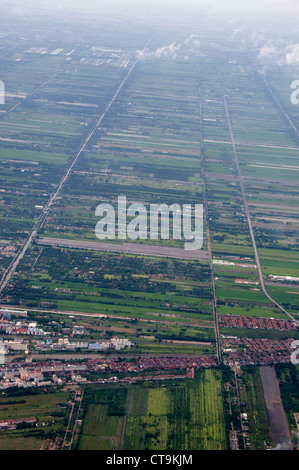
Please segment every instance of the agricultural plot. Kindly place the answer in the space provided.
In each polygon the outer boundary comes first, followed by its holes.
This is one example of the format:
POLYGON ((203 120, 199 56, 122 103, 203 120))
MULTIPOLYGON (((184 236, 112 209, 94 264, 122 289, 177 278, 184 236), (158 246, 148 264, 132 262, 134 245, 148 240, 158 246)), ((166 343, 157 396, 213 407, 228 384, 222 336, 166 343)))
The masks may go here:
MULTIPOLYGON (((122 78, 122 74, 117 69, 106 76, 102 74, 102 86, 96 87, 94 93, 100 92, 98 97, 92 96, 92 106, 86 110, 81 104, 84 99, 83 95, 88 80, 88 72, 91 75, 90 80, 94 82, 95 76, 91 71, 87 72, 83 70, 79 77, 70 71, 71 65, 64 64, 65 71, 61 70, 60 60, 43 56, 38 68, 40 73, 31 73, 36 64, 22 65, 22 70, 15 74, 16 62, 6 62, 3 78, 9 82, 8 99, 0 121, 1 139, 0 164, 1 168, 0 187, 1 194, 0 207, 0 250, 4 252, 7 244, 12 253, 16 253, 35 225, 55 188, 63 176, 65 169, 76 153, 80 144, 93 124, 95 115, 102 112, 106 105, 106 90, 116 85, 122 78), (31 89, 21 88, 30 82, 31 89), (85 112, 73 113, 78 107, 85 112), (70 72, 73 77, 70 84, 70 72), (73 89, 73 97, 69 91, 73 89), (82 86, 79 90, 80 79, 82 86)), ((2 266, 3 273, 7 266, 5 258, 2 266)))
MULTIPOLYGON (((109 449, 160 450, 164 449, 175 450, 197 449, 202 450, 215 450, 226 449, 226 444, 223 401, 221 389, 221 372, 217 370, 206 370, 196 373, 194 381, 174 384, 166 381, 164 386, 150 385, 144 389, 137 385, 124 389, 106 387, 101 391, 94 391, 92 403, 89 403, 89 392, 87 391, 88 399, 85 403, 83 428, 78 443, 79 450, 87 448, 94 450, 104 448, 109 449), (103 393, 105 397, 121 397, 122 402, 117 401, 116 405, 119 411, 108 411, 106 405, 98 405, 95 395, 100 397, 103 393), (123 433, 119 434, 122 427, 123 433), (102 411, 105 406, 106 411, 102 411)), ((101 402, 108 399, 98 398, 101 402)))
POLYGON ((24 419, 34 417, 36 421, 34 426, 19 426, 14 430, 1 430, 1 435, 0 446, 1 450, 40 450, 48 448, 49 442, 53 441, 57 438, 63 436, 65 429, 65 419, 68 415, 68 400, 70 396, 68 392, 59 392, 50 394, 33 394, 27 393, 23 395, 19 394, 9 397, 2 397, 0 400, 0 420, 3 421, 17 419, 24 419))
POLYGON ((166 354, 170 350, 180 353, 214 353, 215 341, 212 312, 210 285, 210 274, 207 262, 203 262, 156 257, 92 251, 42 247, 33 251, 22 260, 22 276, 13 288, 8 288, 8 298, 12 304, 21 304, 25 308, 63 312, 73 312, 103 315, 109 318, 133 320, 138 324, 136 333, 129 336, 135 345, 136 352, 159 352, 166 354), (149 325, 146 330, 142 322, 148 321, 149 325), (68 267, 64 264, 67 257, 69 260, 68 267))
POLYGON ((298 393, 298 365, 290 364, 284 364, 275 366, 275 370, 279 384, 283 404, 287 417, 291 432, 292 437, 294 438, 298 429, 296 416, 299 398, 298 393))
POLYGON ((271 437, 269 431, 269 425, 267 413, 259 370, 256 368, 248 367, 244 369, 243 381, 244 385, 241 398, 246 401, 248 412, 247 414, 249 422, 250 429, 252 429, 251 440, 251 446, 252 450, 263 450, 265 441, 267 442, 271 442, 271 437), (259 410, 257 414, 256 410, 259 410))
MULTIPOLYGON (((212 252, 215 258, 222 260, 222 266, 214 265, 216 294, 219 312, 229 311, 236 314, 245 310, 253 312, 260 311, 262 315, 270 313, 274 317, 281 314, 277 308, 271 304, 261 290, 252 247, 252 242, 247 223, 250 217, 261 263, 264 280, 274 299, 278 299, 291 312, 296 313, 298 309, 296 293, 297 289, 296 285, 285 282, 286 287, 273 285, 273 276, 296 276, 295 260, 297 255, 298 235, 297 212, 296 204, 297 190, 295 183, 297 148, 294 137, 283 121, 275 103, 271 98, 262 78, 247 68, 247 74, 237 74, 227 70, 223 86, 230 87, 230 93, 226 99, 227 117, 223 111, 223 101, 216 102, 222 111, 222 119, 218 116, 218 128, 231 126, 232 134, 220 139, 216 131, 214 137, 210 131, 207 137, 203 131, 204 166, 207 178, 206 184, 212 252), (243 177, 245 192, 241 194, 240 177, 243 177), (236 75, 238 75, 239 87, 232 87, 236 75), (278 188, 273 199, 273 184, 278 188), (249 210, 246 215, 244 196, 249 210), (285 179, 290 183, 288 187, 284 184, 285 179), (225 162, 226 171, 220 167, 225 162), (269 259, 266 253, 269 248, 269 259), (286 296, 290 302, 285 301, 286 296)), ((207 109, 215 107, 215 102, 203 98, 203 123, 207 109)), ((211 88, 212 74, 206 87, 211 88)), ((219 92, 219 83, 215 83, 215 87, 219 92)), ((200 70, 204 74, 204 66, 200 70)))

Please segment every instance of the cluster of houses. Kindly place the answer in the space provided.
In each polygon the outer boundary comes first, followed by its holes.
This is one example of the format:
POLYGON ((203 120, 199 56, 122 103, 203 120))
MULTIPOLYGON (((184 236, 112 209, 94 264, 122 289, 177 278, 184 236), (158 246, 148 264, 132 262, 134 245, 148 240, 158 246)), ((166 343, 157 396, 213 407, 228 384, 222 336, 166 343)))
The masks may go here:
POLYGON ((36 425, 37 420, 35 419, 37 418, 18 418, 20 419, 16 419, 2 420, 0 422, 0 431, 7 430, 13 430, 17 429, 18 426, 22 425, 31 426, 36 425))
MULTIPOLYGON (((40 363, 36 363, 28 359, 19 363, 9 363, 0 365, 0 390, 5 390, 16 387, 21 388, 58 386, 67 384, 82 383, 89 382, 92 378, 92 373, 106 372, 108 373, 134 373, 145 372, 145 376, 140 376, 140 380, 146 380, 150 378, 147 371, 171 371, 176 373, 176 375, 164 375, 159 377, 160 380, 168 378, 194 378, 194 370, 218 366, 216 356, 208 355, 210 356, 178 357, 140 357, 129 360, 122 360, 116 361, 108 357, 105 360, 94 357, 80 362, 49 360, 40 363), (178 371, 184 372, 184 375, 177 375, 178 371)), ((106 379, 98 379, 105 381, 113 381, 117 379, 116 377, 110 377, 106 379)), ((126 380, 139 379, 133 375, 126 378, 126 380)))
POLYGON ((42 351, 61 350, 79 350, 104 351, 110 349, 120 350, 126 348, 130 348, 134 343, 127 339, 123 338, 119 338, 115 336, 109 340, 96 342, 80 341, 71 341, 66 337, 60 338, 55 343, 52 339, 40 340, 36 340, 34 349, 42 351))
POLYGON ((0 255, 8 257, 14 256, 17 249, 18 248, 14 245, 0 245, 0 255))
POLYGON ((52 339, 38 340, 34 340, 30 345, 28 340, 16 337, 15 339, 3 340, 1 342, 2 349, 0 350, 5 353, 12 351, 20 351, 28 354, 29 350, 34 351, 74 351, 79 350, 100 351, 104 351, 110 349, 121 350, 125 348, 130 348, 134 343, 127 339, 123 338, 114 337, 106 341, 95 342, 75 341, 71 341, 67 338, 59 338, 55 343, 52 339))
POLYGON ((18 321, 14 321, 2 317, 0 320, 0 331, 6 334, 17 335, 36 335, 43 336, 47 334, 42 329, 37 326, 37 322, 18 321))
MULTIPOLYGON (((71 341, 67 335, 59 338, 55 341, 49 336, 56 336, 45 331, 38 326, 37 322, 30 322, 25 319, 15 321, 11 319, 11 313, 0 313, 0 333, 14 336, 14 339, 1 339, 1 345, 4 351, 23 351, 28 353, 29 349, 39 351, 81 350, 104 351, 110 349, 120 350, 126 348, 130 348, 134 344, 128 339, 115 336, 108 340, 98 341, 71 341), (27 335, 43 337, 39 339, 26 339, 27 335)), ((84 327, 75 325, 72 332, 69 336, 73 338, 74 335, 85 335, 84 327)), ((69 333, 69 328, 64 331, 69 333)))
POLYGON ((76 374, 87 371, 87 365, 78 363, 78 364, 55 362, 40 364, 29 364, 23 361, 21 364, 12 364, 2 365, 0 368, 0 390, 4 390, 17 387, 20 388, 49 387, 47 386, 62 385, 67 381, 71 380, 72 381, 76 374))
POLYGON ((221 337, 221 344, 223 352, 223 359, 226 364, 236 363, 240 365, 269 365, 277 363, 286 363, 290 362, 292 352, 292 348, 291 346, 294 339, 290 338, 281 340, 275 339, 258 339, 248 338, 246 339, 234 337, 221 337))

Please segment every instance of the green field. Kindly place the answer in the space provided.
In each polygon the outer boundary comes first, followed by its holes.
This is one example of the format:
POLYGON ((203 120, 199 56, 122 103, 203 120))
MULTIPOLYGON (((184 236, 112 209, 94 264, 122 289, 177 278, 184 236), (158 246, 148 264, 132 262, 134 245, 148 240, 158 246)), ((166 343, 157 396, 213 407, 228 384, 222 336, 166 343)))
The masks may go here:
POLYGON ((151 384, 144 386, 133 385, 127 388, 110 388, 106 386, 103 399, 100 390, 86 391, 83 425, 77 446, 81 450, 87 449, 98 450, 105 448, 114 449, 139 450, 143 449, 154 450, 183 450, 190 449, 213 450, 226 449, 225 421, 223 404, 221 374, 220 370, 205 370, 196 373, 194 380, 184 382, 178 381, 173 383, 166 381, 164 386, 151 384), (112 395, 119 412, 110 411, 107 402, 112 395), (118 393, 116 399, 114 393, 118 393))
POLYGON ((37 418, 38 427, 1 431, 0 450, 38 450, 47 449, 49 444, 59 437, 63 437, 65 430, 65 419, 68 415, 68 411, 67 407, 58 409, 57 405, 62 405, 67 402, 70 396, 69 392, 61 392, 42 394, 32 394, 28 393, 23 395, 20 393, 0 398, 0 420, 18 419, 25 418, 37 418))

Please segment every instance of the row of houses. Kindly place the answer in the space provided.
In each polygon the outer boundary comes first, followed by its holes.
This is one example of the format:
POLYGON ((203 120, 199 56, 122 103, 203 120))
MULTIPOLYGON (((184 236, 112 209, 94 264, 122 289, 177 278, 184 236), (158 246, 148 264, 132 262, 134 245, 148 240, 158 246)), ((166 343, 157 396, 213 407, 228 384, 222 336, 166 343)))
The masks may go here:
POLYGON ((297 327, 295 323, 289 320, 259 317, 243 316, 236 315, 230 314, 219 314, 218 316, 219 326, 227 328, 257 329, 267 330, 288 331, 296 331, 297 327))
POLYGON ((18 419, 0 420, 0 431, 7 430, 14 430, 20 425, 35 425, 37 421, 36 418, 22 418, 18 419))
POLYGON ((91 359, 87 362, 88 368, 96 371, 99 370, 105 370, 117 373, 132 372, 140 372, 148 370, 174 370, 199 369, 213 367, 217 367, 217 356, 207 355, 205 356, 196 356, 192 357, 188 356, 186 357, 182 356, 168 357, 139 357, 129 361, 104 361, 97 359, 91 359))

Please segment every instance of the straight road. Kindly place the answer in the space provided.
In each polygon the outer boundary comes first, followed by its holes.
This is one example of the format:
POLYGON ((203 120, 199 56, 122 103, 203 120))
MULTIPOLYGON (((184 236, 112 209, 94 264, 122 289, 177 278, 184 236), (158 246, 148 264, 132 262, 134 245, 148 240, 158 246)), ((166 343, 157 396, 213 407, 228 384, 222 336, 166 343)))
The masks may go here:
POLYGON ((265 285, 261 266, 258 252, 253 229, 247 202, 243 179, 242 178, 236 146, 232 130, 230 118, 226 98, 224 95, 224 103, 225 109, 231 140, 234 158, 237 171, 238 179, 240 186, 243 201, 244 209, 246 215, 251 238, 254 251, 257 268, 261 286, 263 292, 268 299, 278 308, 294 322, 295 322, 297 326, 299 322, 287 311, 277 302, 271 297, 267 290, 265 285))
POLYGON ((30 93, 27 95, 12 107, 4 112, 1 116, 3 116, 3 117, 10 113, 16 109, 30 98, 37 92, 55 78, 62 72, 60 71, 58 71, 35 89, 30 93))
POLYGON ((270 87, 264 76, 260 71, 259 74, 264 83, 265 86, 271 95, 274 101, 278 106, 280 110, 284 116, 294 132, 299 139, 299 132, 297 128, 293 122, 289 115, 280 102, 270 87))
POLYGON ((205 164, 204 163, 203 143, 204 141, 202 132, 203 126, 203 120, 202 105, 200 102, 200 147, 201 159, 202 173, 203 193, 204 213, 206 229, 206 235, 208 254, 209 265, 211 276, 212 303, 212 309, 213 315, 215 336, 216 344, 217 358, 219 363, 223 362, 222 361, 222 354, 220 342, 219 325, 217 310, 217 304, 215 284, 215 279, 213 267, 213 259, 212 254, 210 232, 209 228, 208 205, 206 186, 205 182, 206 180, 205 164))

